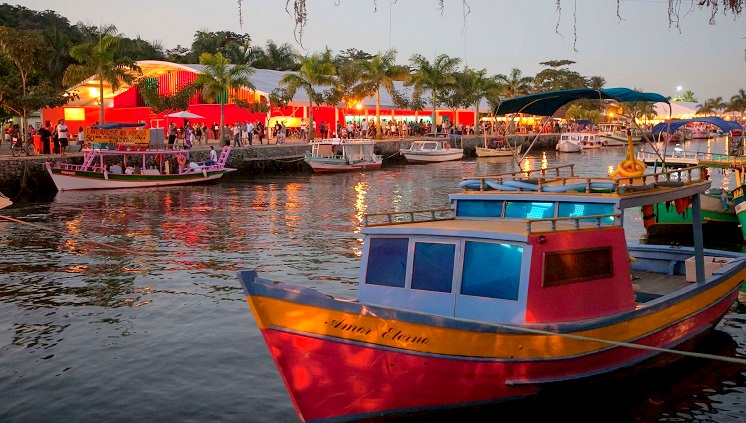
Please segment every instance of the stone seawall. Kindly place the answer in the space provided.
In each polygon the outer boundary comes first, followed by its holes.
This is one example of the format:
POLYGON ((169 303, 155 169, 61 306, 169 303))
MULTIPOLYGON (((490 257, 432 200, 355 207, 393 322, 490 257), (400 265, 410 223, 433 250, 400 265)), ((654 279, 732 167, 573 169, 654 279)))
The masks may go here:
MULTIPOLYGON (((33 156, 11 157, 9 150, 1 149, 0 154, 0 191, 11 198, 24 194, 48 193, 56 191, 52 180, 44 168, 44 164, 48 159, 77 164, 82 163, 83 157, 82 153, 71 153, 64 158, 57 156, 33 156)), ((240 175, 249 176, 259 173, 272 172, 311 172, 310 167, 303 161, 303 157, 310 147, 307 143, 290 142, 282 145, 263 145, 234 148, 227 163, 228 166, 238 169, 240 175)), ((399 154, 399 149, 408 147, 412 141, 423 138, 403 138, 405 139, 382 140, 376 143, 376 153, 382 155, 385 163, 403 163, 404 159, 399 154)), ((462 144, 467 158, 475 157, 475 146, 484 144, 484 136, 463 137, 462 144)), ((553 149, 560 134, 547 134, 540 136, 533 148, 539 150, 548 148, 553 149)), ((524 152, 536 135, 516 135, 507 137, 511 144, 524 146, 524 152)), ((203 146, 190 150, 190 157, 196 161, 205 161, 208 157, 208 148, 203 146)))

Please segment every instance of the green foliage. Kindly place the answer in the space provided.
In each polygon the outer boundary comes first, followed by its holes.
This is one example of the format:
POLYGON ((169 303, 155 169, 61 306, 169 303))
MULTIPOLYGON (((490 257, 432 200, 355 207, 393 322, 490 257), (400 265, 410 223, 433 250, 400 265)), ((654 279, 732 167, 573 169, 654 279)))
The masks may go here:
MULTIPOLYGON (((416 54, 410 58, 410 64, 414 70, 406 84, 414 88, 413 97, 415 100, 419 101, 424 93, 429 90, 431 94, 431 102, 433 119, 435 120, 436 112, 436 106, 441 104, 442 98, 441 93, 445 90, 456 84, 456 68, 461 60, 457 58, 452 58, 444 54, 438 55, 432 64, 423 56, 416 54)), ((437 125, 433 125, 433 131, 435 131, 437 125)))
POLYGON ((297 54, 294 49, 290 44, 286 43, 278 46, 273 40, 268 40, 264 49, 258 46, 252 47, 250 56, 252 66, 256 68, 277 70, 280 71, 296 71, 300 66, 296 59, 297 54))
POLYGON ((194 83, 189 83, 177 88, 176 92, 169 94, 159 94, 158 83, 157 78, 142 78, 136 84, 140 93, 144 100, 146 105, 151 108, 154 113, 159 113, 180 110, 186 110, 188 106, 190 99, 196 94, 197 88, 194 83))
POLYGON ((98 39, 73 46, 70 51, 70 55, 77 61, 67 68, 63 77, 63 83, 69 86, 77 84, 93 76, 99 79, 99 122, 104 123, 104 119, 103 82, 105 81, 110 84, 115 93, 122 84, 132 84, 135 79, 135 75, 142 72, 133 59, 124 55, 121 46, 124 38, 113 33, 117 28, 109 27, 100 34, 98 39))
POLYGON ((11 115, 16 115, 22 117, 24 136, 26 128, 25 122, 32 111, 48 106, 60 106, 72 99, 75 95, 66 95, 55 89, 43 73, 43 57, 39 54, 43 47, 43 34, 37 30, 15 30, 11 28, 0 26, 0 89, 0 108, 2 108, 4 117, 11 115))
POLYGON ((549 68, 541 70, 534 78, 534 89, 538 92, 588 87, 590 85, 588 79, 575 72, 561 67, 571 65, 577 62, 569 60, 553 60, 546 62, 541 62, 540 64, 549 68))
MULTIPOLYGON (((313 123, 313 106, 323 101, 323 93, 315 90, 314 86, 331 86, 335 84, 335 70, 329 50, 322 53, 316 53, 305 57, 298 56, 300 67, 297 73, 290 73, 283 76, 279 81, 279 85, 285 88, 287 94, 291 99, 299 89, 305 91, 309 99, 309 123, 313 123)), ((313 140, 313 131, 309 135, 309 140, 313 140)))
POLYGON ((255 90, 254 86, 249 79, 253 73, 252 69, 245 65, 240 64, 236 65, 232 65, 228 59, 218 52, 217 54, 203 53, 200 57, 200 63, 204 66, 203 73, 199 74, 193 85, 200 90, 204 99, 210 102, 217 102, 220 106, 220 134, 223 134, 224 120, 224 105, 229 101, 228 93, 233 89, 245 88, 251 90, 255 90))

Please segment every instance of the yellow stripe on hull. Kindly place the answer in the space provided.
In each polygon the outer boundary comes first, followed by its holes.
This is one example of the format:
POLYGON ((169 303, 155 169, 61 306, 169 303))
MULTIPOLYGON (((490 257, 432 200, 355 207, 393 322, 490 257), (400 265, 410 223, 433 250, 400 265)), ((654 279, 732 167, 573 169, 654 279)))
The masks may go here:
MULTIPOLYGON (((272 328, 317 336, 323 336, 409 350, 413 352, 493 359, 534 359, 570 357, 608 348, 608 343, 574 339, 561 336, 526 334, 513 334, 482 332, 445 328, 378 317, 363 305, 363 314, 345 312, 265 297, 246 296, 260 329, 272 328)), ((656 312, 596 329, 570 333, 572 335, 618 342, 630 342, 706 309, 715 301, 735 289, 746 276, 746 269, 717 286, 683 302, 656 312)), ((537 329, 543 326, 529 326, 537 329)))

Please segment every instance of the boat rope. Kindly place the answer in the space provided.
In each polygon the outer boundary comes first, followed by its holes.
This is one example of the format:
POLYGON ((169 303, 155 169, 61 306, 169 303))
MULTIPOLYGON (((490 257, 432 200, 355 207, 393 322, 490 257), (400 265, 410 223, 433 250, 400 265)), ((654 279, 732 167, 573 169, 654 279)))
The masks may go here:
POLYGON ((529 328, 505 324, 496 324, 500 327, 511 330, 542 335, 549 335, 562 337, 570 339, 603 343, 616 346, 645 350, 663 353, 668 353, 691 357, 714 360, 746 365, 746 358, 730 357, 691 351, 686 351, 663 348, 620 341, 615 341, 574 334, 558 333, 546 330, 529 328))
MULTIPOLYGON (((32 227, 38 229, 59 234, 68 237, 70 236, 70 234, 32 223, 20 220, 4 215, 0 215, 0 218, 16 223, 32 227)), ((89 242, 103 247, 115 250, 132 255, 133 253, 131 249, 122 248, 105 243, 89 240, 84 241, 89 242)))

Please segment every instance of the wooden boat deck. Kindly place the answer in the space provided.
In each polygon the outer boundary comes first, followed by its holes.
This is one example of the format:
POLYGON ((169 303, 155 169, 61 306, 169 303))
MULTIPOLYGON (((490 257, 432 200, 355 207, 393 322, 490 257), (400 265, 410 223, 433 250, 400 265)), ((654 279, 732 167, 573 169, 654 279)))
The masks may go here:
POLYGON ((647 302, 660 296, 668 294, 684 288, 692 284, 686 281, 686 276, 682 274, 673 276, 664 274, 646 271, 639 271, 632 269, 632 283, 639 286, 639 290, 636 290, 637 302, 647 302))

